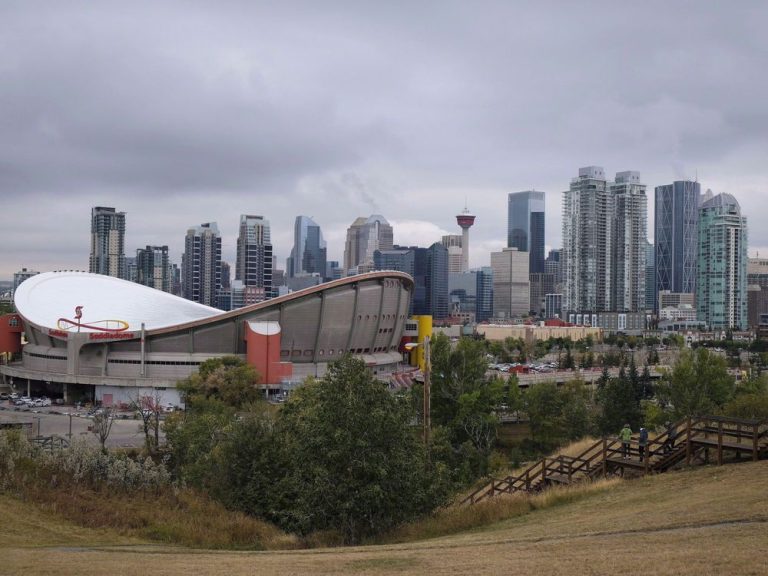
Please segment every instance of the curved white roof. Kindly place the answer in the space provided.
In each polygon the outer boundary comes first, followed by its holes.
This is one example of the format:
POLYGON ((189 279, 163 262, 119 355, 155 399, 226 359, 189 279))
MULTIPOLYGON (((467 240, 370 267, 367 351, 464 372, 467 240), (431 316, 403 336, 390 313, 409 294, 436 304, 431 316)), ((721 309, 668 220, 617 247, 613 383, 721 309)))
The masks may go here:
MULTIPOLYGON (((102 321, 120 321, 128 325, 128 331, 139 331, 143 322, 147 330, 162 328, 219 315, 224 312, 158 290, 109 276, 79 272, 48 272, 31 277, 20 284, 14 295, 15 308, 25 319, 34 324, 51 329, 68 329, 60 327, 59 318, 77 322, 75 308, 82 305, 82 317, 79 323, 93 325, 98 328, 81 327, 82 332, 100 331, 98 327, 114 328, 123 325, 118 322, 106 324, 102 321)), ((70 331, 77 330, 73 325, 65 323, 70 331)))

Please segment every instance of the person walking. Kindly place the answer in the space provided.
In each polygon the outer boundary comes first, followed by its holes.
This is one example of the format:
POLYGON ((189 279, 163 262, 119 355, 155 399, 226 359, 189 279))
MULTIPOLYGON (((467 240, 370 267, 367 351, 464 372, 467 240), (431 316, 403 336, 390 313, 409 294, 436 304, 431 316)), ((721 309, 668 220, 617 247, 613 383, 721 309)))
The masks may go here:
POLYGON ((619 434, 620 439, 622 444, 622 449, 623 459, 629 459, 629 452, 632 433, 629 423, 627 423, 622 429, 619 434))
POLYGON ((667 434, 667 438, 664 445, 664 452, 668 453, 673 451, 677 433, 676 425, 673 424, 668 420, 665 425, 667 434))
POLYGON ((640 428, 638 444, 639 448, 639 457, 641 462, 644 462, 645 450, 648 443, 648 430, 644 427, 640 428))

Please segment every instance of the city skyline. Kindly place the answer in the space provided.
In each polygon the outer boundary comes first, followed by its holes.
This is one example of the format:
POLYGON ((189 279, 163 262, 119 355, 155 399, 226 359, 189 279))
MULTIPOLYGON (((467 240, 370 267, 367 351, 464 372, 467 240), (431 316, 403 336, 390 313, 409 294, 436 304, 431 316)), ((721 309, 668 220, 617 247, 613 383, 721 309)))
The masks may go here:
MULTIPOLYGON (((768 20, 768 4, 746 1, 734 6, 648 3, 636 6, 605 3, 518 5, 504 2, 445 6, 311 4, 268 6, 234 2, 224 6, 163 3, 46 5, 44 10, 22 2, 0 5, 3 37, 10 47, 0 67, 1 212, 0 279, 10 280, 17 270, 88 269, 88 213, 93 206, 113 206, 126 214, 126 256, 143 246, 168 245, 171 261, 180 263, 184 231, 200 222, 217 221, 222 231, 223 259, 233 264, 239 214, 262 214, 271 222, 273 246, 281 268, 291 251, 294 217, 305 214, 321 225, 330 260, 342 261, 346 227, 361 214, 383 214, 393 226, 395 244, 427 246, 458 230, 453 217, 465 204, 477 217, 470 248, 472 268, 490 264, 490 254, 506 246, 506 197, 511 191, 545 191, 547 248, 561 248, 560 198, 576 168, 592 165, 639 170, 649 191, 677 180, 699 180, 702 189, 736 196, 745 214, 768 215, 768 176, 762 163, 768 152, 768 120, 763 113, 768 83, 762 72, 768 61, 761 23, 768 20), (512 22, 527 23, 509 34, 512 22)), ((750 255, 768 253, 768 230, 755 227, 750 236, 750 255)), ((648 239, 653 241, 653 194, 648 195, 648 239)))

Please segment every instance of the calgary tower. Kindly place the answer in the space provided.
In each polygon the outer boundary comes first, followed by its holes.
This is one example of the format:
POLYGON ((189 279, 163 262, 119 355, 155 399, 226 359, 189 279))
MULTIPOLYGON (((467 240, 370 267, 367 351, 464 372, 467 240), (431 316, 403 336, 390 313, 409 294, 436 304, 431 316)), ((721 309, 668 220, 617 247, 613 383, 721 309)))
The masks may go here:
POLYGON ((469 228, 474 224, 475 216, 470 213, 465 204, 465 207, 461 214, 457 215, 456 218, 458 224, 462 229, 462 272, 465 273, 469 271, 469 228))

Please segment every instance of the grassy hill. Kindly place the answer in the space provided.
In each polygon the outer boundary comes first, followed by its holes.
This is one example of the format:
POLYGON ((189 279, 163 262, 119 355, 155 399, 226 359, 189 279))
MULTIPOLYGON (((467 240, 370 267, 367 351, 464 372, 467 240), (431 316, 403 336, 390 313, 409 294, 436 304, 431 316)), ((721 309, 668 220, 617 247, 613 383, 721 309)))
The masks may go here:
POLYGON ((487 506, 506 510, 510 518, 498 519, 506 513, 486 514, 497 521, 447 536, 413 541, 431 532, 422 525, 414 525, 391 537, 410 541, 394 544, 348 548, 255 552, 206 551, 158 546, 102 529, 74 528, 31 505, 1 497, 0 550, 0 574, 189 574, 465 574, 684 574, 768 574, 768 499, 766 495, 768 461, 720 467, 707 467, 622 482, 607 482, 559 496, 555 491, 523 504, 510 497, 487 506))

